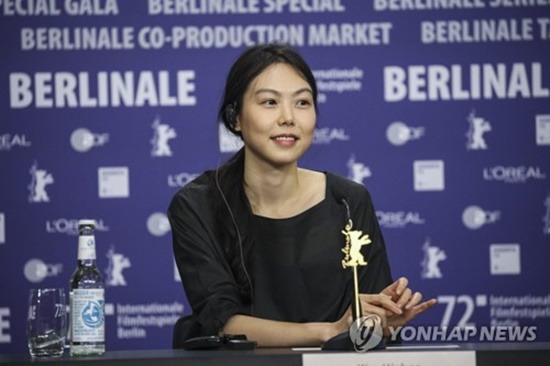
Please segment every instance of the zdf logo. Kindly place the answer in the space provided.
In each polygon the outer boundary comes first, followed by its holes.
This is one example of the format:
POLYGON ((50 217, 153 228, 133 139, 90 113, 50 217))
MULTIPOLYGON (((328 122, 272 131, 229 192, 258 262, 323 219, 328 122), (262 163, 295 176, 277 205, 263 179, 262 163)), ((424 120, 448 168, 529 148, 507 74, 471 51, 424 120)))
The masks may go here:
POLYGON ((57 276, 61 273, 63 269, 63 265, 59 263, 57 264, 49 264, 45 263, 40 259, 33 258, 27 261, 24 267, 24 274, 27 280, 31 282, 36 283, 43 281, 46 277, 50 277, 57 276))
POLYGON ((163 236, 171 230, 169 221, 167 217, 164 213, 157 212, 150 215, 147 220, 147 228, 150 234, 158 237, 163 236))
POLYGON ((484 210, 478 206, 473 205, 467 207, 463 212, 462 216, 462 220, 465 226, 471 230, 475 230, 480 228, 486 224, 491 224, 496 222, 500 217, 500 211, 490 211, 484 210))
POLYGON ((109 139, 109 135, 106 133, 101 134, 93 133, 89 130, 85 128, 79 128, 74 130, 70 138, 70 142, 73 149, 78 152, 87 152, 93 147, 101 146, 106 144, 109 139))
POLYGON ((411 127, 400 121, 396 121, 389 125, 386 131, 386 137, 389 142, 395 146, 400 146, 406 144, 408 141, 420 139, 424 135, 425 127, 411 127))

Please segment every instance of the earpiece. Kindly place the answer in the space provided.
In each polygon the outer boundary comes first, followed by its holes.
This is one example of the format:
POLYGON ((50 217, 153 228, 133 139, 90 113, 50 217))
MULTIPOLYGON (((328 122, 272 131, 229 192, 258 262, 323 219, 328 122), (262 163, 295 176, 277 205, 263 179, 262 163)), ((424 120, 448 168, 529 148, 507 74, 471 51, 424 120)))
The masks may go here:
POLYGON ((236 102, 232 102, 234 103, 227 104, 225 107, 225 118, 230 127, 234 130, 236 126, 237 122, 236 102))

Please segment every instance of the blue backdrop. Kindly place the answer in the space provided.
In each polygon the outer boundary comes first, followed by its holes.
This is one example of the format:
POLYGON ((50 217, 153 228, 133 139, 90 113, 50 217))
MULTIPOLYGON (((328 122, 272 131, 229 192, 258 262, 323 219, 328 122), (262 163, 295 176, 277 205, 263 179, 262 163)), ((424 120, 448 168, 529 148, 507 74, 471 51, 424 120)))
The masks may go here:
POLYGON ((249 44, 278 40, 294 44, 314 69, 320 92, 320 111, 314 144, 302 161, 302 166, 339 173, 365 185, 371 192, 386 241, 394 277, 407 276, 414 287, 440 303, 414 323, 442 326, 536 325, 536 341, 550 341, 550 285, 545 271, 550 253, 550 10, 544 3, 495 0, 459 1, 244 0, 240 1, 80 0, 0 0, 1 61, 0 66, 0 302, 0 353, 26 352, 25 329, 27 290, 33 287, 68 287, 77 255, 77 219, 86 217, 97 220, 97 261, 106 279, 106 345, 109 350, 171 347, 172 326, 179 315, 191 312, 173 261, 170 230, 165 213, 172 195, 195 176, 227 159, 240 144, 216 125, 216 113, 228 67, 249 44))

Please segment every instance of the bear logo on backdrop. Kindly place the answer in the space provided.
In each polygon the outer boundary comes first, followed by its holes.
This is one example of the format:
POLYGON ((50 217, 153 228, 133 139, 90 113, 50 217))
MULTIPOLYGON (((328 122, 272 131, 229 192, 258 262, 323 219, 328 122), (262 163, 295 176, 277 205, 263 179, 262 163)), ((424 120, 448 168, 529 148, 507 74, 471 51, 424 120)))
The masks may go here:
POLYGON ((151 126, 154 131, 154 135, 151 141, 152 146, 151 156, 156 157, 169 157, 173 155, 172 151, 168 143, 168 141, 178 136, 174 128, 167 124, 162 124, 158 115, 151 126))
POLYGON ((428 237, 421 248, 424 252, 424 257, 421 263, 422 268, 421 277, 427 279, 442 278, 443 276, 439 267, 439 262, 447 259, 445 251, 436 246, 431 246, 431 241, 428 237))
POLYGON ((488 121, 481 117, 477 117, 474 110, 468 115, 467 119, 469 123, 469 129, 467 133, 467 144, 466 146, 468 150, 484 150, 488 148, 488 147, 484 138, 484 134, 492 130, 491 124, 488 121))
POLYGON ((122 272, 124 270, 132 266, 129 258, 120 253, 115 253, 115 247, 112 245, 106 255, 109 262, 108 266, 105 271, 106 277, 106 282, 107 286, 126 286, 127 284, 122 272))
POLYGON ((348 171, 348 178, 359 184, 364 184, 363 179, 367 178, 372 176, 372 173, 369 167, 360 162, 356 162, 355 155, 352 154, 347 163, 348 171))
POLYGON ((31 178, 31 182, 28 187, 30 192, 29 198, 29 202, 33 203, 44 202, 49 202, 50 200, 46 190, 46 186, 55 182, 52 174, 43 169, 39 169, 37 162, 34 162, 29 171, 31 178))

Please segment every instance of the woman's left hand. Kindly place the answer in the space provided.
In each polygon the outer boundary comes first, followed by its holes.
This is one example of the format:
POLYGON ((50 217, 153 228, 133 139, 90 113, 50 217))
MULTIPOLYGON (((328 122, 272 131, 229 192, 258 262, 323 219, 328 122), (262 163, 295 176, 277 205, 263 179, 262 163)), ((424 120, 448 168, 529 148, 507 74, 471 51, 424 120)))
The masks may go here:
MULTIPOLYGON (((419 292, 413 292, 408 286, 408 278, 402 277, 384 289, 381 293, 388 296, 396 303, 398 307, 402 309, 402 314, 393 313, 386 310, 387 327, 391 327, 395 328, 406 324, 419 314, 436 304, 437 300, 433 299, 424 302, 420 302, 422 299, 422 294, 419 292)), ((386 336, 389 329, 385 329, 386 336)))

